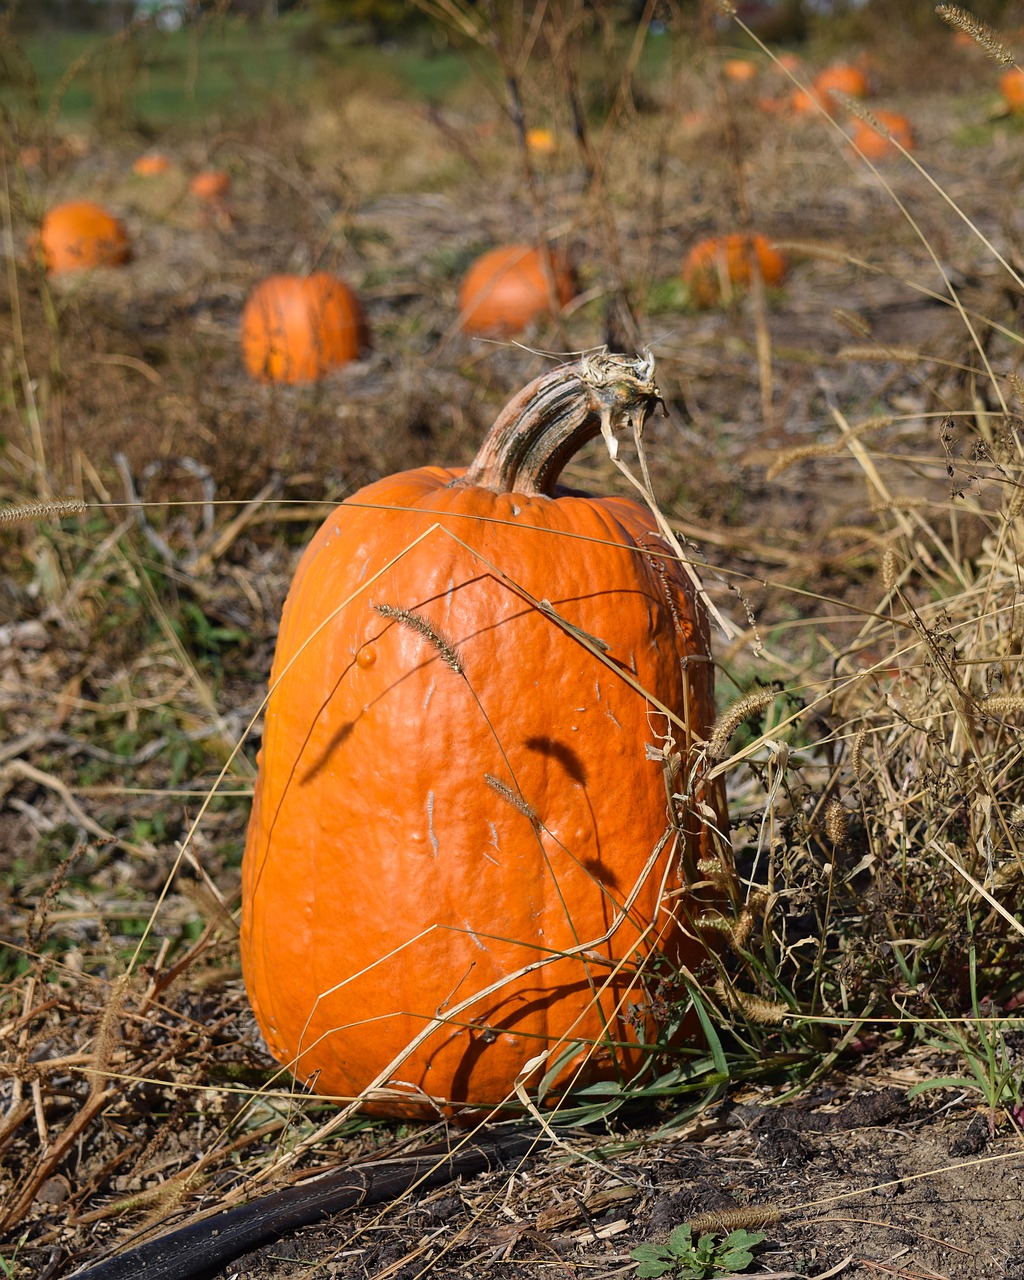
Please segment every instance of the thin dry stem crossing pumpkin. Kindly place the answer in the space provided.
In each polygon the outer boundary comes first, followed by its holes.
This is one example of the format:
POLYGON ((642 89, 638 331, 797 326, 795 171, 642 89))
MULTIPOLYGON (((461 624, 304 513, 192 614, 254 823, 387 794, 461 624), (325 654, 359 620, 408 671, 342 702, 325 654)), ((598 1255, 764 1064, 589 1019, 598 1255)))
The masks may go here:
POLYGON ((779 285, 786 276, 788 265, 783 255, 774 248, 765 236, 757 234, 730 233, 726 235, 701 240, 692 247, 683 263, 682 277, 688 288, 693 302, 700 307, 714 306, 732 293, 749 285, 753 268, 758 271, 765 284, 779 285))
POLYGON ((591 498, 557 489, 558 476, 573 453, 594 435, 641 424, 658 399, 651 360, 608 356, 566 365, 530 383, 502 412, 468 471, 428 467, 382 479, 335 508, 303 555, 282 618, 243 868, 242 963, 252 1007, 274 1056, 319 1091, 348 1098, 364 1094, 378 1110, 397 1115, 468 1114, 503 1104, 525 1068, 530 1088, 555 1097, 572 1082, 631 1076, 647 1061, 640 1043, 657 1036, 667 982, 682 964, 699 973, 713 946, 704 935, 732 886, 725 841, 728 815, 720 782, 708 782, 701 744, 715 712, 707 618, 695 581, 659 537, 648 509, 627 498, 591 498))
POLYGON ((913 150, 915 145, 914 133, 909 121, 904 115, 884 110, 878 110, 873 113, 874 120, 883 127, 877 130, 867 120, 859 119, 855 121, 851 140, 854 146, 867 158, 873 160, 886 159, 898 155, 901 147, 907 151, 913 150))

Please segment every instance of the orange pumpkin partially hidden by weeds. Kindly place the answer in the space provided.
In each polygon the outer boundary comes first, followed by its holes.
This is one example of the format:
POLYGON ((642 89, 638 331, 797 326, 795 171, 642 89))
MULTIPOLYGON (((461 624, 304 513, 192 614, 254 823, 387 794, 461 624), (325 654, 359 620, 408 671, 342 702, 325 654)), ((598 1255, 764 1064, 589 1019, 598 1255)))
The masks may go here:
POLYGON ((1024 112, 1024 71, 1015 67, 1008 70, 1000 77, 999 86, 1005 103, 1011 112, 1016 113, 1024 112))
POLYGON ((354 292, 342 279, 323 271, 304 276, 281 274, 268 277, 253 289, 244 306, 241 319, 241 344, 247 372, 261 381, 295 383, 314 381, 335 368, 359 357, 370 342, 362 305, 354 292))
POLYGON ((625 497, 593 498, 557 489, 560 470, 587 439, 639 427, 659 400, 651 359, 604 356, 564 366, 537 379, 509 402, 467 471, 430 466, 375 481, 335 509, 305 552, 288 595, 278 639, 243 867, 241 962, 253 1011, 274 1056, 317 1090, 386 1114, 467 1119, 516 1102, 517 1082, 546 1104, 595 1078, 629 1080, 648 1065, 674 975, 707 964, 732 886, 722 779, 710 780, 702 745, 715 714, 707 616, 692 579, 643 505, 625 497))
POLYGON ((552 252, 523 244, 516 244, 493 249, 475 260, 464 277, 459 294, 460 324, 464 331, 473 335, 503 336, 521 332, 537 319, 555 314, 575 296, 575 283, 572 271, 564 260, 552 252))
POLYGON ((219 169, 210 169, 197 172, 190 181, 190 189, 193 195, 200 199, 213 201, 222 200, 227 196, 231 188, 231 177, 226 171, 219 169))
POLYGON ((869 84, 864 72, 854 66, 843 64, 838 64, 820 71, 814 82, 814 88, 818 97, 829 111, 834 113, 840 105, 832 95, 837 92, 849 98, 858 99, 866 98, 869 94, 869 84))
POLYGON ((711 307, 730 297, 732 293, 749 286, 753 267, 767 286, 783 282, 788 269, 786 260, 763 235, 733 233, 700 241, 692 247, 683 264, 682 276, 694 304, 701 307, 711 307))
POLYGON ((52 274, 78 271, 101 266, 116 266, 127 262, 131 255, 129 239, 123 222, 96 203, 85 199, 55 206, 45 214, 37 236, 33 237, 32 247, 40 256, 47 271, 52 274))
POLYGON ((879 131, 866 121, 858 118, 855 123, 851 141, 867 159, 882 160, 897 155, 900 147, 907 151, 914 149, 915 140, 911 124, 904 115, 887 111, 879 110, 873 113, 875 119, 883 128, 879 131))
POLYGON ((726 78, 738 84, 750 83, 757 78, 759 68, 754 61, 744 58, 731 58, 723 61, 722 70, 726 78))

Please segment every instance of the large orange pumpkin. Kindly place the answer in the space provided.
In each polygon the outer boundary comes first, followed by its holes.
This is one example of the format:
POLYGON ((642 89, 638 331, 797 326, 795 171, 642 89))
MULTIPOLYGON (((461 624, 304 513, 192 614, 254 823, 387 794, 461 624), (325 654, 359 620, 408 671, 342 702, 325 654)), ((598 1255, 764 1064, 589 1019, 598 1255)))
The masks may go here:
POLYGON ((531 383, 507 405, 468 471, 431 466, 378 480, 335 509, 305 552, 290 591, 280 629, 243 867, 242 966, 251 1004, 273 1055, 319 1091, 348 1099, 373 1090, 372 1107, 394 1115, 460 1114, 498 1107, 511 1096, 519 1072, 557 1096, 571 1079, 628 1078, 647 1060, 639 1043, 657 1035, 660 999, 681 963, 696 972, 709 955, 703 929, 732 882, 721 845, 728 819, 721 784, 706 782, 700 744, 715 713, 707 618, 691 579, 660 538, 648 510, 628 498, 590 498, 556 489, 560 469, 586 439, 642 420, 657 400, 652 360, 605 357, 564 366, 531 383), (666 791, 664 745, 674 773, 666 791))
POLYGON ((33 238, 33 245, 38 251, 47 270, 51 273, 78 271, 98 266, 121 265, 130 259, 130 245, 124 224, 100 205, 88 200, 70 201, 54 207, 43 216, 38 236, 33 238))
POLYGON ((368 344, 368 332, 362 307, 357 295, 343 280, 329 273, 316 272, 306 276, 282 274, 267 277, 254 288, 245 302, 241 319, 241 342, 245 366, 251 375, 263 381, 303 382, 316 380, 335 368, 358 357, 368 344))
POLYGON ((495 248, 476 259, 467 272, 459 290, 460 326, 469 334, 499 336, 520 332, 538 318, 555 313, 575 296, 575 284, 572 272, 563 259, 545 249, 543 254, 535 247, 523 244, 495 248))
POLYGON ((750 284, 752 264, 766 284, 776 285, 782 282, 789 268, 786 260, 763 235, 733 233, 700 241, 691 248, 683 264, 682 277, 690 292, 691 300, 700 307, 714 306, 735 289, 743 289, 750 284))
POLYGON ((878 110, 873 113, 876 120, 884 128, 878 131, 868 121, 857 118, 851 140, 864 156, 872 160, 881 160, 898 154, 896 143, 906 151, 913 150, 915 143, 914 134, 909 121, 904 115, 888 111, 878 110))

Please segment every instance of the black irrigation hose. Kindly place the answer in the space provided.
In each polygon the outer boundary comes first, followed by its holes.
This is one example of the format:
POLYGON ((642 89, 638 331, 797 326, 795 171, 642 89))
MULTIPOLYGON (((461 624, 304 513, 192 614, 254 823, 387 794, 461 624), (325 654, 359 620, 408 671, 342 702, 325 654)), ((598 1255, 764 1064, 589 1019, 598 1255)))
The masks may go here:
POLYGON ((345 1210, 396 1199, 414 1188, 418 1191, 441 1186, 459 1177, 502 1167, 507 1161, 528 1155, 546 1140, 521 1131, 482 1137, 453 1151, 447 1143, 423 1148, 413 1155, 339 1168, 233 1208, 198 1219, 74 1273, 73 1280, 199 1280, 234 1259, 303 1226, 314 1224, 345 1210))

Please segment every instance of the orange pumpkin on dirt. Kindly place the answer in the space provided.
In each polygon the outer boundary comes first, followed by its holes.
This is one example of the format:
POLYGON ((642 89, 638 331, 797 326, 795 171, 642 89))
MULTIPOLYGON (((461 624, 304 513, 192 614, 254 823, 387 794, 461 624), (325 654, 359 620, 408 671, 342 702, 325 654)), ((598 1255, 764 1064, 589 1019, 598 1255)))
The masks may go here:
POLYGON ((215 201, 225 198, 231 190, 231 177, 226 171, 218 169, 210 169, 197 172, 190 181, 190 190, 199 199, 215 201))
POLYGON ((776 285, 782 282, 789 268, 786 260, 763 235, 755 234, 732 233, 703 240, 693 246, 684 261, 681 275, 695 305, 702 307, 712 307, 750 283, 752 268, 757 270, 765 284, 776 285))
POLYGON ((316 272, 307 276, 280 274, 266 278, 253 289, 245 303, 241 319, 241 343, 246 369, 258 380, 292 383, 316 381, 332 369, 357 358, 370 343, 364 313, 357 295, 343 280, 329 273, 316 272))
POLYGON ((853 65, 838 64, 820 71, 814 82, 814 90, 828 111, 834 112, 841 106, 833 96, 833 92, 838 92, 849 98, 858 99, 866 98, 869 94, 869 86, 865 73, 853 65))
POLYGON ((129 239, 123 222, 94 201, 78 200, 55 206, 44 215, 38 234, 32 241, 32 249, 39 253, 47 271, 52 274, 79 271, 100 266, 116 266, 127 262, 131 255, 129 239))
POLYGON ((914 148, 915 140, 912 128, 907 118, 901 114, 877 109, 873 114, 877 122, 884 127, 880 130, 876 129, 866 121, 858 118, 855 122, 851 141, 866 158, 873 160, 882 160, 898 154, 898 146, 909 152, 914 148))
POLYGON ((151 152, 138 157, 133 164, 132 169, 137 176, 148 177, 154 177, 168 172, 171 166, 171 162, 165 154, 157 152, 151 152))
POLYGON ((575 283, 572 271, 564 260, 545 248, 543 256, 537 248, 523 243, 495 248, 476 259, 465 275, 459 293, 460 325, 467 334, 501 336, 520 332, 540 317, 554 315, 575 296, 575 283))
POLYGON ((629 1079, 650 1062, 641 1046, 658 1034, 659 1002, 683 964, 695 973, 705 962, 731 886, 724 793, 707 778, 700 746, 715 715, 707 620, 701 597, 644 506, 628 498, 591 498, 558 490, 559 472, 586 440, 640 425, 659 400, 651 359, 603 356, 554 369, 519 392, 499 416, 468 470, 430 466, 378 480, 346 500, 327 519, 301 559, 281 620, 243 868, 242 967, 253 1010, 273 1055, 321 1093, 370 1100, 370 1110, 405 1116, 477 1115, 512 1101, 517 1078, 548 1102, 590 1079, 629 1079), (653 756, 651 743, 666 744, 668 760, 653 756))
POLYGON ((1024 112, 1024 71, 1015 67, 1006 71, 1000 78, 999 85, 1004 101, 1012 113, 1024 112))

